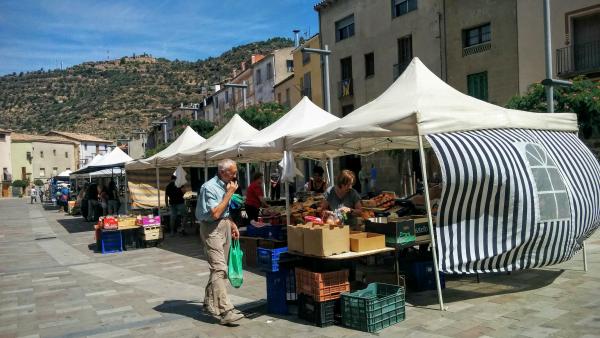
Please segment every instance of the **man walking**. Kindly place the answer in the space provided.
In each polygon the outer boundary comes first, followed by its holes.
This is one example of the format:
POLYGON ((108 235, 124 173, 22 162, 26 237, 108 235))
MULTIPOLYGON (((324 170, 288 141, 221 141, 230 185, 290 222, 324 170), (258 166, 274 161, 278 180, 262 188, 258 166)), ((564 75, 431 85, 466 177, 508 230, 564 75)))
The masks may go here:
POLYGON ((32 186, 30 192, 30 204, 32 204, 36 201, 37 191, 35 187, 36 186, 32 186))
POLYGON ((181 218, 180 223, 179 231, 182 236, 185 235, 184 226, 183 227, 184 222, 183 221, 186 216, 187 212, 185 204, 183 186, 178 188, 175 184, 176 176, 172 174, 170 183, 166 186, 165 200, 165 204, 170 210, 170 216, 169 220, 170 230, 171 235, 173 236, 177 230, 177 225, 176 221, 178 216, 181 218))
POLYGON ((229 213, 229 202, 238 187, 237 180, 237 164, 229 159, 218 162, 218 175, 203 184, 198 195, 198 200, 196 210, 196 216, 200 224, 200 232, 207 257, 210 273, 209 280, 205 290, 204 310, 219 319, 221 324, 228 325, 243 318, 243 315, 234 308, 229 299, 226 288, 228 256, 231 238, 237 239, 240 235, 237 226, 231 219, 229 213))

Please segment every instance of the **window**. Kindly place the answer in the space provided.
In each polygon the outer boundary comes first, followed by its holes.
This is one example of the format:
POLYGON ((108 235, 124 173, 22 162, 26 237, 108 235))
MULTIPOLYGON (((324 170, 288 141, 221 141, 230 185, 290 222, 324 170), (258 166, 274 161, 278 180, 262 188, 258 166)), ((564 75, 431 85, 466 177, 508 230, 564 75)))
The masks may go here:
POLYGON ((468 75, 467 78, 468 95, 469 95, 484 101, 488 101, 488 85, 487 72, 477 73, 468 75))
POLYGON ((290 89, 288 88, 286 88, 285 95, 286 100, 285 103, 288 106, 290 106, 291 101, 290 94, 290 89))
POLYGON ((303 52, 302 55, 302 59, 303 65, 305 65, 309 63, 310 63, 311 57, 310 53, 303 52))
POLYGON ((347 57, 340 60, 341 70, 341 79, 343 80, 347 80, 352 78, 352 59, 351 57, 347 57))
POLYGON ((403 15, 409 12, 417 9, 417 0, 392 0, 392 12, 393 18, 403 15))
POLYGON ((65 152, 65 158, 68 158, 68 152, 65 152))
POLYGON ((282 104, 281 97, 281 93, 278 93, 277 96, 277 102, 280 104, 282 104))
POLYGON ((52 172, 52 176, 56 176, 58 173, 58 167, 53 167, 52 172))
POLYGON ((72 169, 69 168, 71 167, 68 167, 64 170, 68 170, 67 171, 72 169))
POLYGON ((538 201, 539 222, 558 220, 571 219, 570 207, 567 189, 563 178, 553 159, 549 156, 541 145, 532 143, 516 143, 517 147, 520 149, 526 160, 534 180, 538 201))
POLYGON ((375 72, 374 58, 374 54, 372 51, 371 53, 365 54, 364 59, 365 57, 365 77, 370 77, 374 76, 375 72))
POLYGON ((472 28, 463 30, 463 44, 465 48, 491 41, 491 29, 490 22, 486 24, 472 28))
POLYGON ((312 89, 311 78, 311 74, 312 73, 309 72, 305 73, 302 79, 302 95, 307 97, 312 100, 312 89))
POLYGON ((355 31, 354 22, 354 14, 346 17, 340 20, 335 23, 336 41, 340 41, 349 38, 353 36, 355 31))
POLYGON ((6 138, 6 134, 0 134, 0 142, 5 142, 6 138))
POLYGON ((268 80, 273 78, 273 68, 271 62, 267 63, 267 72, 266 79, 268 80))
POLYGON ((84 147, 84 148, 87 152, 88 148, 88 144, 85 144, 84 147))
POLYGON ((44 158, 44 152, 42 151, 40 151, 40 157, 43 158, 44 158))
POLYGON ((286 60, 286 64, 287 72, 289 73, 294 72, 294 67, 293 60, 286 60))
POLYGON ((56 156, 56 149, 53 149, 53 156, 56 156))
POLYGON ((256 84, 261 84, 262 82, 262 73, 261 69, 257 69, 256 74, 256 84))
POLYGON ((39 176, 41 177, 45 177, 45 168, 40 168, 39 171, 39 176))

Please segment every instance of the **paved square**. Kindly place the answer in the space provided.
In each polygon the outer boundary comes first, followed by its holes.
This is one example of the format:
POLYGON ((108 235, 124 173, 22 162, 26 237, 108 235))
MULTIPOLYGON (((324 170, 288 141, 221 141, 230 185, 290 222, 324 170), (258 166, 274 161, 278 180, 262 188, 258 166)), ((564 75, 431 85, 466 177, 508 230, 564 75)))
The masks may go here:
MULTIPOLYGON (((276 337, 363 337, 369 334, 340 327, 317 328, 292 316, 270 316, 255 309, 265 298, 265 278, 258 272, 246 272, 243 288, 230 290, 233 302, 242 308, 253 308, 254 318, 242 320, 238 327, 222 327, 200 312, 208 270, 199 240, 193 237, 166 239, 162 247, 130 251, 118 254, 100 255, 90 249, 94 235, 91 224, 55 211, 45 211, 39 204, 31 205, 20 199, 2 199, 0 203, 0 337, 276 337)), ((408 293, 407 318, 404 322, 379 332, 379 337, 600 337, 600 235, 596 234, 587 241, 589 272, 583 271, 581 254, 561 265, 509 274, 482 275, 479 284, 473 276, 454 276, 448 278, 444 295, 448 311, 438 311, 436 292, 408 293)))

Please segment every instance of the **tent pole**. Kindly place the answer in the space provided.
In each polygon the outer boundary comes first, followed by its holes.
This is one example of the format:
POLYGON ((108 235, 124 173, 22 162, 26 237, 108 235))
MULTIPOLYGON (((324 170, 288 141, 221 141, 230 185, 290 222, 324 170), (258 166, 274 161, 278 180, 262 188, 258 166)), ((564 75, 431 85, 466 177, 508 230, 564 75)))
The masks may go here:
POLYGON ((158 204, 157 205, 158 214, 160 217, 160 182, 159 173, 159 169, 157 166, 155 169, 156 180, 157 194, 157 200, 158 204))
POLYGON ((588 271, 587 262, 587 257, 586 250, 585 241, 582 243, 583 247, 583 252, 582 250, 583 256, 583 261, 584 271, 586 272, 588 271))
MULTIPOLYGON (((268 195, 264 194, 266 193, 266 183, 265 183, 267 175, 266 176, 265 167, 265 162, 260 162, 260 170, 263 175, 262 185, 263 193, 263 194, 266 199, 266 196, 270 196, 270 194, 268 195)), ((270 177, 269 178, 270 180, 270 177)))
POLYGON ((250 177, 250 163, 248 163, 250 162, 246 163, 246 173, 247 187, 249 187, 251 178, 250 177))
POLYGON ((284 183, 285 196, 286 202, 285 200, 286 212, 286 225, 290 225, 291 217, 290 212, 289 193, 289 184, 286 180, 284 183))
POLYGON ((330 185, 328 186, 332 186, 334 185, 334 181, 335 177, 333 167, 333 158, 330 157, 329 159, 329 163, 330 181, 330 185))
POLYGON ((446 310, 444 306, 442 293, 441 289, 437 255, 435 234, 433 226, 433 222, 429 192, 428 186, 427 169, 426 160, 422 138, 423 136, 419 135, 418 138, 420 156, 422 172, 422 177, 424 185, 424 190, 427 213, 428 223, 431 238, 431 242, 433 261, 435 275, 436 285, 440 309, 442 311, 446 310))
POLYGON ((127 173, 125 170, 124 178, 124 182, 125 198, 125 202, 124 211, 127 216, 128 213, 128 205, 129 201, 128 186, 127 173))

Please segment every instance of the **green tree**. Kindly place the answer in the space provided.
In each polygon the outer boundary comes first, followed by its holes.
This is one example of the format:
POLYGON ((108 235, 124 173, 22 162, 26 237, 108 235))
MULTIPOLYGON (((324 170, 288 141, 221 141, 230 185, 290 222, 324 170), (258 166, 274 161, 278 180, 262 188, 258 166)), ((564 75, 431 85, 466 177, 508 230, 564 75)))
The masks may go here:
MULTIPOLYGON (((600 85, 583 77, 578 77, 573 80, 573 85, 568 87, 559 87, 554 89, 555 109, 556 112, 574 112, 577 116, 582 138, 587 139, 600 136, 600 85)), ((547 103, 545 93, 545 89, 543 85, 537 83, 531 85, 525 95, 513 97, 507 104, 507 108, 529 111, 543 112, 547 112, 547 103)))
POLYGON ((40 179, 36 179, 34 182, 35 185, 38 186, 43 186, 44 184, 44 182, 40 179))
POLYGON ((195 130, 198 134, 205 138, 206 138, 210 137, 211 133, 215 128, 215 126, 212 122, 204 120, 197 120, 193 121, 189 121, 188 124, 191 128, 195 130))

